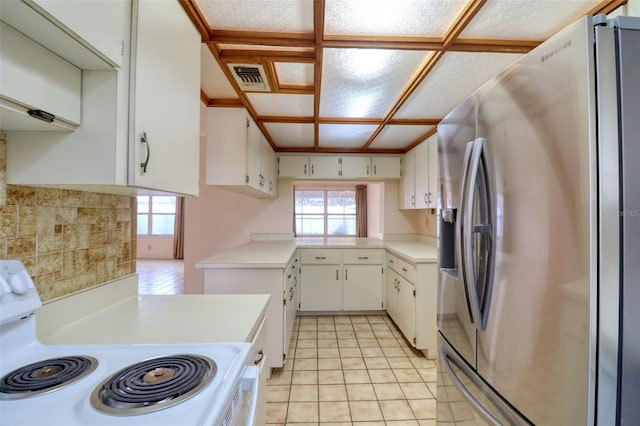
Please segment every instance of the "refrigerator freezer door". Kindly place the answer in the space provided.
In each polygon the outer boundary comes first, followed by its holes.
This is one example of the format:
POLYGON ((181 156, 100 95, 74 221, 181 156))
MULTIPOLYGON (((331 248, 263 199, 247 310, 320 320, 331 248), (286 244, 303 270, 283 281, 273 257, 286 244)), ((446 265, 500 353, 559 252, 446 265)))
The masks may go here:
POLYGON ((640 288, 638 281, 640 274, 640 193, 637 186, 640 181, 640 122, 638 113, 640 104, 640 30, 635 30, 619 30, 617 34, 619 65, 619 76, 621 120, 621 209, 618 215, 621 219, 622 239, 621 249, 622 259, 622 313, 621 317, 622 329, 620 334, 621 344, 620 389, 620 424, 640 424, 640 406, 638 402, 638 390, 640 386, 640 316, 638 308, 640 304, 640 288))
POLYGON ((587 424, 589 394, 590 316, 589 294, 590 280, 594 278, 595 234, 596 177, 593 41, 593 30, 589 18, 585 18, 545 42, 478 91, 478 137, 486 140, 487 168, 495 214, 495 253, 490 307, 485 330, 478 329, 477 372, 505 399, 534 424, 587 424))
POLYGON ((437 400, 436 415, 436 424, 440 426, 505 425, 529 425, 530 423, 514 410, 498 395, 493 392, 490 388, 452 348, 439 334, 439 351, 437 400))
POLYGON ((471 97, 450 112, 438 126, 439 178, 438 182, 441 212, 438 224, 440 245, 438 289, 438 329, 468 363, 475 367, 476 330, 471 306, 463 279, 463 262, 461 258, 461 222, 463 189, 472 151, 469 145, 475 139, 476 97, 471 97))

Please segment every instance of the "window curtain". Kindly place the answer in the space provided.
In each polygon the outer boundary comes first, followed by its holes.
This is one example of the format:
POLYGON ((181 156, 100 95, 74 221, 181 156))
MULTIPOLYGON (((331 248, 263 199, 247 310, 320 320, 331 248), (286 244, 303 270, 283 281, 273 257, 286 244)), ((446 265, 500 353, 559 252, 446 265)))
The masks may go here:
POLYGON ((367 185, 356 185, 355 197, 356 207, 356 237, 367 237, 367 185))
POLYGON ((174 228, 174 234, 173 255, 174 259, 184 259, 184 219, 183 221, 184 213, 184 197, 176 197, 176 206, 174 228))

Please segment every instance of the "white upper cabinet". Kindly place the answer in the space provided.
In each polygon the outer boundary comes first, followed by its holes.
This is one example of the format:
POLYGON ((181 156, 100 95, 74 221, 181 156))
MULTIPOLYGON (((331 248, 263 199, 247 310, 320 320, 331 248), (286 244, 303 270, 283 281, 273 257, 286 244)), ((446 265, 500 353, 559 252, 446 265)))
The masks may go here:
POLYGON ((278 177, 282 178, 337 179, 396 179, 401 177, 401 156, 355 155, 350 154, 340 155, 310 154, 283 154, 278 156, 278 177))
POLYGON ((0 117, 0 128, 4 130, 74 130, 81 120, 81 70, 2 22, 0 22, 0 38, 2 42, 0 53, 0 94, 2 106, 0 117))
MULTIPOLYGON (((109 67, 81 68, 81 123, 73 132, 32 131, 7 131, 7 183, 22 185, 53 185, 79 190, 127 194, 133 194, 150 190, 190 195, 198 194, 200 78, 200 36, 178 1, 135 0, 131 1, 99 1, 98 11, 106 16, 92 17, 88 22, 112 22, 118 16, 122 23, 114 27, 114 33, 126 28, 119 38, 120 49, 124 48, 121 64, 109 67)), ((10 11, 9 18, 21 22, 13 8, 5 9, 6 4, 40 7, 32 1, 8 0, 2 4, 4 22, 6 9, 10 11)), ((71 21, 66 31, 80 31, 81 25, 71 21)), ((52 19, 63 18, 63 13, 57 10, 52 19)), ((56 29, 64 24, 56 20, 56 29)), ((107 44, 116 45, 115 37, 107 44)), ((55 10, 54 3, 44 2, 55 10)), ((62 8, 72 15, 71 10, 62 8)))
POLYGON ((44 10, 50 17, 64 24, 66 28, 78 38, 85 41, 92 48, 103 55, 118 66, 122 65, 124 50, 124 41, 122 34, 129 29, 125 22, 121 19, 124 8, 130 8, 131 2, 127 0, 100 0, 94 1, 52 0, 30 0, 34 7, 38 7, 44 10))
POLYGON ((403 162, 403 174, 401 182, 401 186, 402 190, 400 200, 400 209, 414 209, 416 201, 415 190, 415 148, 405 154, 403 162))
POLYGON ((245 109, 241 108, 207 108, 207 115, 206 184, 223 187, 227 189, 261 198, 275 197, 277 193, 277 186, 274 179, 275 173, 275 154, 271 147, 245 109))
POLYGON ((314 178, 336 178, 340 177, 340 157, 338 156, 320 155, 322 156, 310 156, 309 162, 310 164, 310 173, 309 177, 314 178))
POLYGON ((433 135, 405 154, 404 161, 404 171, 402 179, 402 193, 400 199, 400 209, 415 209, 436 208, 437 190, 437 178, 438 174, 437 169, 437 136, 433 135))
POLYGON ((167 1, 141 0, 134 3, 138 8, 132 31, 135 37, 131 45, 136 47, 132 51, 130 125, 134 130, 132 137, 135 150, 135 163, 129 177, 129 185, 172 192, 198 195, 198 165, 200 128, 199 124, 200 106, 198 101, 200 92, 200 36, 178 1, 167 1))
POLYGON ((402 166, 401 157, 399 156, 371 156, 371 177, 374 178, 396 179, 401 177, 402 166))
POLYGON ((341 164, 340 177, 349 179, 350 178, 366 178, 370 177, 371 169, 371 157, 367 156, 352 155, 350 156, 342 156, 340 160, 341 164))

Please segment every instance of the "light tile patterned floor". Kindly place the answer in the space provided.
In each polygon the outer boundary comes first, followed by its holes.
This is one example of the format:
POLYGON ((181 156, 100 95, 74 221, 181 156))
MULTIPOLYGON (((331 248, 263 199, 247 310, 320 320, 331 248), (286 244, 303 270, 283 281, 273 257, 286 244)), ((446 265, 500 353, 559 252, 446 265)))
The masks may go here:
POLYGON ((138 274, 138 293, 142 295, 153 294, 169 295, 176 294, 182 294, 184 291, 184 264, 182 260, 166 260, 144 259, 137 259, 136 264, 136 270, 138 274))
POLYGON ((349 425, 435 425, 436 362, 425 358, 421 352, 414 350, 404 338, 388 316, 375 316, 303 316, 297 318, 292 338, 288 362, 283 369, 276 369, 267 384, 267 424, 349 425))

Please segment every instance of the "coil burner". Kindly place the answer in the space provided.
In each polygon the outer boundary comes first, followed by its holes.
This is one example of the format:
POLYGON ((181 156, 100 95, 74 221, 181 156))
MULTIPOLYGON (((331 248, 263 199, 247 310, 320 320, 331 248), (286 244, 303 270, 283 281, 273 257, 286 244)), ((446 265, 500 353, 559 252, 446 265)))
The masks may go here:
POLYGON ((68 356, 49 359, 30 364, 19 368, 5 375, 0 381, 0 399, 20 399, 54 391, 70 385, 86 376, 96 369, 98 362, 95 358, 88 356, 68 356))
POLYGON ((217 369, 215 362, 208 357, 187 354, 161 357, 149 359, 129 366, 117 372, 99 384, 91 394, 91 404, 98 410, 109 414, 120 415, 133 415, 151 412, 163 409, 179 403, 195 395, 214 379, 217 369))

